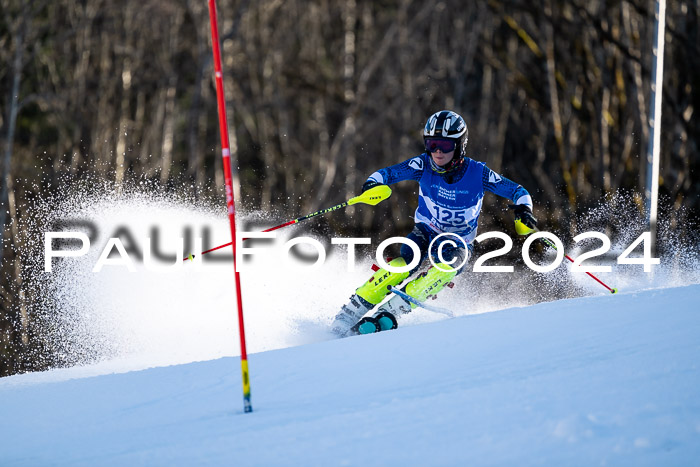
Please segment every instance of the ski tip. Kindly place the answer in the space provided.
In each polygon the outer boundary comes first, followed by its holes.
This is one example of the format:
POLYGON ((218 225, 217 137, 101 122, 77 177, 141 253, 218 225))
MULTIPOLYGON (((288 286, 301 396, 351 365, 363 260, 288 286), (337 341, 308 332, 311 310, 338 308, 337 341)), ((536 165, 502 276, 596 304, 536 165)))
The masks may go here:
POLYGON ((618 289, 617 288, 613 288, 611 291, 612 294, 614 294, 618 293, 618 289))

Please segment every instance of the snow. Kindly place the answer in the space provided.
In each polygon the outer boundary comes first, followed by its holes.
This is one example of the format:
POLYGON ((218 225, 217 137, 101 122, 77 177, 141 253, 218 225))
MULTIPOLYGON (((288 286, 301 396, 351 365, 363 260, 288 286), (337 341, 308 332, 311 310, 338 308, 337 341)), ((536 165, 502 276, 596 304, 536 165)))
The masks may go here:
POLYGON ((409 325, 393 331, 338 340, 326 340, 249 354, 253 413, 243 414, 239 358, 232 356, 134 371, 133 362, 117 359, 90 366, 0 378, 0 440, 0 465, 594 465, 698 465, 700 455, 700 284, 677 287, 584 297, 409 325))
MULTIPOLYGON (((456 287, 442 291, 435 305, 453 310, 457 319, 419 309, 402 318, 396 331, 338 340, 328 335, 330 320, 352 291, 368 278, 370 260, 361 256, 351 272, 346 247, 332 246, 323 269, 297 268, 279 262, 279 249, 267 264, 260 249, 242 276, 254 413, 244 415, 231 259, 180 264, 176 268, 151 270, 136 260, 135 272, 107 264, 100 273, 91 273, 109 237, 128 229, 128 251, 145 251, 145 239, 159 237, 159 251, 173 254, 189 231, 194 252, 230 241, 230 230, 224 213, 138 191, 114 196, 80 193, 42 211, 34 231, 46 231, 54 220, 79 219, 96 226, 91 248, 84 257, 55 260, 53 273, 43 273, 43 242, 26 260, 38 298, 30 312, 48 327, 47 346, 65 369, 0 378, 0 465, 26 465, 691 465, 700 463, 700 320, 696 304, 700 296, 700 260, 697 247, 667 231, 658 235, 668 253, 649 275, 639 266, 617 267, 597 276, 623 292, 612 296, 586 275, 573 273, 568 264, 546 274, 466 272, 455 279, 456 287), (560 297, 563 292, 579 298, 534 304, 560 297), (212 239, 206 247, 195 243, 207 233, 212 239)), ((265 213, 241 213, 241 222, 254 232, 283 221, 265 213)), ((612 249, 621 252, 638 234, 625 231, 612 249)), ((278 244, 303 231, 296 227, 280 232, 278 244)))

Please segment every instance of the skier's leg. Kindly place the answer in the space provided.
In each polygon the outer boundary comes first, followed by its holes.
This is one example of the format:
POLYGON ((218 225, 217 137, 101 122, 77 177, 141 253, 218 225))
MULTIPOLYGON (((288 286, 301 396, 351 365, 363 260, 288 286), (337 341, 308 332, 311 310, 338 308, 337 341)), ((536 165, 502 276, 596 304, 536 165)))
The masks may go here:
MULTIPOLYGON (((381 302, 389 292, 388 287, 390 285, 395 286, 401 283, 409 276, 409 272, 395 273, 380 267, 366 283, 356 290, 357 295, 373 306, 381 302)), ((404 268, 407 264, 404 258, 400 257, 394 259, 387 264, 394 268, 404 268)))
MULTIPOLYGON (((467 249, 450 245, 446 245, 443 249, 441 259, 436 258, 437 253, 432 254, 434 266, 414 280, 410 282, 404 287, 404 291, 421 302, 432 296, 436 296, 446 285, 450 284, 456 275, 463 271, 463 266, 469 259, 472 247, 469 244, 467 249)), ((436 252, 439 251, 439 244, 435 248, 436 252)), ((415 308, 416 305, 410 304, 411 308, 415 308)))
MULTIPOLYGON (((396 319, 412 310, 411 304, 403 298, 398 295, 393 295, 388 301, 381 305, 373 315, 374 318, 378 320, 382 330, 391 329, 395 328, 397 324, 396 319), (392 315, 394 319, 388 315, 392 315)), ((411 240, 418 246, 421 256, 417 266, 409 272, 409 275, 414 273, 418 269, 425 259, 427 255, 430 243, 436 234, 422 224, 417 224, 412 231, 407 235, 407 239, 411 240)), ((412 248, 406 244, 402 244, 400 253, 401 257, 405 259, 406 264, 410 264, 414 258, 414 252, 412 248)))
MULTIPOLYGON (((421 302, 425 301, 429 297, 437 295, 442 289, 452 281, 459 271, 448 264, 444 263, 439 263, 405 286, 405 290, 407 294, 421 302)), ((414 309, 417 305, 411 304, 414 309)))
MULTIPOLYGON (((352 326, 370 310, 384 299, 389 292, 388 286, 395 286, 401 283, 409 276, 408 272, 400 273, 396 273, 380 268, 372 276, 368 281, 358 288, 350 299, 349 303, 343 306, 340 311, 335 317, 331 327, 332 331, 341 336, 346 334, 352 326)), ((404 258, 396 258, 389 262, 390 266, 398 268, 407 266, 404 258)))
MULTIPOLYGON (((420 260, 415 268, 414 268, 408 273, 410 275, 417 271, 427 256, 430 243, 436 234, 429 229, 423 224, 416 224, 412 231, 408 234, 406 238, 412 241, 417 245, 420 252, 420 260)), ((400 257, 404 258, 407 264, 411 264, 414 258, 414 251, 408 244, 401 244, 400 257)))

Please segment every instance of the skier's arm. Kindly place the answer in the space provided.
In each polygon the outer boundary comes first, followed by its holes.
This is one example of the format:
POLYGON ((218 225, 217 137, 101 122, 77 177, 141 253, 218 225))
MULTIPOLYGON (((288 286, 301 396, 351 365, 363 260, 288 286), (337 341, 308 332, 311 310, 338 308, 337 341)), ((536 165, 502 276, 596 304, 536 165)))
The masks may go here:
POLYGON ((370 188, 380 184, 390 185, 405 180, 420 180, 422 175, 425 162, 422 156, 418 156, 401 163, 385 168, 379 170, 371 174, 363 186, 363 192, 370 188))
POLYGON ((491 192, 497 195, 511 200, 516 205, 527 205, 531 210, 533 206, 532 199, 528 191, 520 185, 503 176, 496 173, 484 165, 482 176, 483 187, 485 191, 491 192))
POLYGON ((537 221, 532 212, 533 205, 531 196, 525 188, 518 184, 494 172, 484 165, 482 180, 484 189, 502 197, 507 198, 515 203, 509 207, 514 210, 516 222, 519 221, 530 229, 534 229, 537 225, 537 221))

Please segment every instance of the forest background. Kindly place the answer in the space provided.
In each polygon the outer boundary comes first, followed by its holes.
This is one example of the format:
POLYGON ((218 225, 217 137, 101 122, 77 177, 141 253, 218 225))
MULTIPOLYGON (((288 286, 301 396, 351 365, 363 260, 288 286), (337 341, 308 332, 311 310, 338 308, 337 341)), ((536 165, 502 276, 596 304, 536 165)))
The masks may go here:
MULTIPOLYGON (((218 0, 237 201, 244 210, 283 213, 292 218, 339 203, 357 194, 369 173, 422 152, 421 130, 429 114, 447 107, 464 115, 469 128, 468 155, 526 187, 534 195, 536 215, 552 230, 575 235, 577 215, 615 193, 628 192, 642 213, 646 173, 655 1, 574 0, 382 1, 218 0)), ((33 292, 26 289, 20 252, 27 241, 21 220, 32 216, 33 200, 59 193, 66 180, 107 179, 116 187, 145 180, 162 192, 185 192, 194 199, 223 201, 223 185, 207 1, 197 0, 0 0, 0 230, 2 234, 0 285, 0 376, 39 368, 27 304, 33 292)), ((665 219, 679 229, 691 229, 700 209, 698 169, 700 133, 694 109, 700 107, 700 1, 678 0, 667 4, 660 185, 665 219)), ((416 187, 399 183, 396 196, 372 210, 345 210, 325 220, 336 235, 404 235, 411 227, 416 187)), ((482 230, 512 222, 504 202, 482 214, 482 230)))

